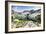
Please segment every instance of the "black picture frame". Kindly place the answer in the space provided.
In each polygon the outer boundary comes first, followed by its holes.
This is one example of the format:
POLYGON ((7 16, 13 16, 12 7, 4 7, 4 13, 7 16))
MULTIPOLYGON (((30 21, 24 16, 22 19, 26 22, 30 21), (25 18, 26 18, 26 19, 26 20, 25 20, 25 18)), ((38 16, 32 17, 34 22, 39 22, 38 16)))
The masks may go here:
POLYGON ((19 1, 5 1, 5 33, 13 33, 24 32, 34 32, 45 31, 45 3, 41 2, 31 2, 19 1), (8 2, 17 2, 24 3, 28 3, 39 4, 43 4, 43 12, 44 10, 43 15, 43 22, 44 22, 43 26, 43 30, 34 30, 24 31, 20 31, 8 32, 8 2))

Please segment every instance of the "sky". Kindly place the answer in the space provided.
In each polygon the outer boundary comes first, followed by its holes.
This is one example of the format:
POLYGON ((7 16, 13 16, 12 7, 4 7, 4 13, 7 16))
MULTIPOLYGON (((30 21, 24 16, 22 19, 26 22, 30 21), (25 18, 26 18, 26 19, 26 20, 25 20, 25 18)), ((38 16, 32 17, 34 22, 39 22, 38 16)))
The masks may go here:
POLYGON ((33 10, 31 9, 35 10, 40 9, 40 7, 30 6, 12 6, 12 10, 20 12, 26 10, 33 10))

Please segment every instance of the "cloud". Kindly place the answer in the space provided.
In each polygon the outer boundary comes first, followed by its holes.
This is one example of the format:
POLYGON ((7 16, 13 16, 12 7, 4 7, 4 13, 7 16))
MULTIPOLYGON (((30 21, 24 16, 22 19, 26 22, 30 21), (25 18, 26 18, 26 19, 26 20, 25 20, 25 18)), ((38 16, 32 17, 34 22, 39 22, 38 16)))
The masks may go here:
POLYGON ((41 8, 38 6, 12 6, 12 10, 16 11, 21 12, 25 10, 33 10, 31 9, 36 10, 41 8))

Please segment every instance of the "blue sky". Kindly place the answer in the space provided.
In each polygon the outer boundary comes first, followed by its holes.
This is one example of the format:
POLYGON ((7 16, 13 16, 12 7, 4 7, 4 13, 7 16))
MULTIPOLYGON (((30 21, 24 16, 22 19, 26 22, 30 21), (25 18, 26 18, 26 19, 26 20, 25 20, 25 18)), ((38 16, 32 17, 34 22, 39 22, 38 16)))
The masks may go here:
POLYGON ((12 6, 12 10, 17 11, 21 11, 28 10, 32 10, 33 8, 33 10, 41 7, 29 6, 12 6))

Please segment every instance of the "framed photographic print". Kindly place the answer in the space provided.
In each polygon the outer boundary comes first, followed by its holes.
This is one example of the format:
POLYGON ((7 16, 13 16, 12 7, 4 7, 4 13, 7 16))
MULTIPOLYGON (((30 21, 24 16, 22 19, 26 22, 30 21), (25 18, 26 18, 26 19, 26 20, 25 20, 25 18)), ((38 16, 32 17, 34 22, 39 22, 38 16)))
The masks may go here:
POLYGON ((10 33, 23 32, 33 32, 37 31, 35 32, 40 31, 45 31, 45 3, 39 2, 26 2, 22 1, 24 2, 20 1, 5 1, 5 31, 6 33, 10 33))

